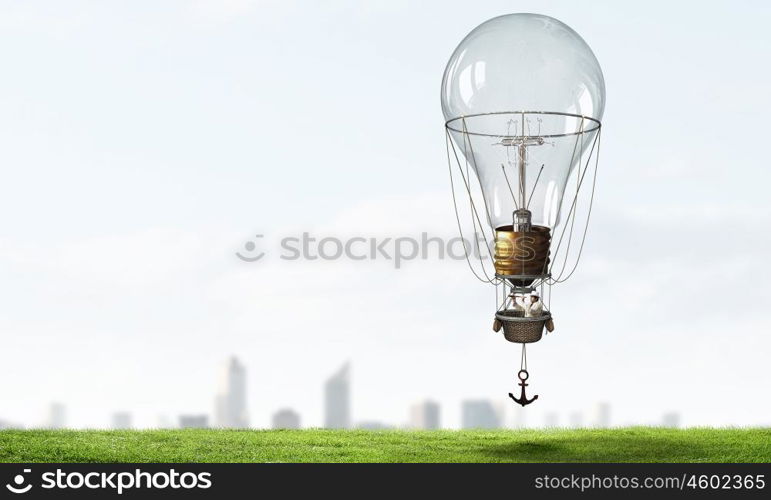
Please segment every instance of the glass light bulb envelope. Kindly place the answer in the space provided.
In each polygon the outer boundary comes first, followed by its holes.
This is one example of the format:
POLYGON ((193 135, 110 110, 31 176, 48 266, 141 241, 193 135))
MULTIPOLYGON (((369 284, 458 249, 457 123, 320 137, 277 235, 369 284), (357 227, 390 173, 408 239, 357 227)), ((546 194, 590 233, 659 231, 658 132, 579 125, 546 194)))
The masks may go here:
POLYGON ((585 152, 591 150, 599 131, 605 103, 605 83, 598 61, 585 41, 568 26, 551 17, 533 14, 512 14, 494 18, 475 28, 456 48, 447 65, 442 82, 441 103, 448 131, 457 148, 477 175, 485 201, 486 216, 492 228, 497 229, 513 225, 514 210, 525 209, 532 212, 532 225, 552 228, 559 223, 562 201, 568 179, 585 152))

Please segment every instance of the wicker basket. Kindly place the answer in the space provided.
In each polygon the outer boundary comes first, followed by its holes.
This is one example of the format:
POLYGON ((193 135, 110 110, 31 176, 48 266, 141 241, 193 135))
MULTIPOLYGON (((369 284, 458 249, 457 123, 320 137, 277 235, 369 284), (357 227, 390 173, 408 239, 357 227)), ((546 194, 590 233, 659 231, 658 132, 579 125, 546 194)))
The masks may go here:
POLYGON ((543 316, 532 318, 524 318, 522 312, 509 309, 496 313, 496 318, 502 323, 505 339, 511 342, 520 343, 531 343, 539 341, 542 336, 544 325, 551 317, 550 313, 545 312, 543 316))

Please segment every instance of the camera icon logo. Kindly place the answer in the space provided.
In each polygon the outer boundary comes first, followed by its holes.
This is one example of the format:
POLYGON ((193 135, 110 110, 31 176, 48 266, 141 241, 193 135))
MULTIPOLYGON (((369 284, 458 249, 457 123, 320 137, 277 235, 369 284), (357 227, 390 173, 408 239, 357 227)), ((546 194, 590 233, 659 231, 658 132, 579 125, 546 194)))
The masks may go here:
POLYGON ((24 485, 26 479, 24 475, 31 472, 31 469, 23 469, 23 474, 18 474, 14 476, 13 480, 13 484, 10 483, 6 484, 6 488, 13 493, 18 494, 22 494, 28 492, 32 488, 32 484, 24 485))

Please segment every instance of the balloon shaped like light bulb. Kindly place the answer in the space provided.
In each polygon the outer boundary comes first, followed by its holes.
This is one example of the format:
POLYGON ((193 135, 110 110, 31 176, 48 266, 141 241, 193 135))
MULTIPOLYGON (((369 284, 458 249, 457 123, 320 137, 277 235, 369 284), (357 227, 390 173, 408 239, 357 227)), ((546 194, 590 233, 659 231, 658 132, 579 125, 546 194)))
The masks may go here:
MULTIPOLYGON (((539 397, 527 398, 525 390, 529 376, 525 344, 540 341, 544 330, 554 331, 550 300, 546 307, 536 290, 566 280, 572 273, 572 269, 563 280, 576 214, 576 203, 589 163, 598 144, 605 101, 605 83, 598 61, 585 41, 571 28, 551 17, 533 14, 513 14, 493 18, 478 26, 463 39, 450 58, 442 79, 441 102, 445 120, 451 183, 453 157, 468 192, 475 231, 481 223, 481 211, 495 234, 494 277, 490 277, 482 265, 483 277, 474 272, 480 280, 496 285, 496 308, 493 331, 502 331, 506 341, 522 344, 519 378, 520 398, 508 393, 515 403, 526 406, 539 397), (552 272, 550 258, 557 260, 566 227, 571 228, 562 269, 552 272), (476 203, 469 178, 472 170, 476 175, 484 203, 476 203), (568 181, 574 171, 577 183, 569 188, 571 203, 563 203, 568 181), (552 234, 562 218, 559 236, 555 238, 557 248, 551 254, 552 234)), ((593 188, 587 213, 587 226, 594 192, 593 188)), ((577 253, 580 258, 583 238, 577 253)))

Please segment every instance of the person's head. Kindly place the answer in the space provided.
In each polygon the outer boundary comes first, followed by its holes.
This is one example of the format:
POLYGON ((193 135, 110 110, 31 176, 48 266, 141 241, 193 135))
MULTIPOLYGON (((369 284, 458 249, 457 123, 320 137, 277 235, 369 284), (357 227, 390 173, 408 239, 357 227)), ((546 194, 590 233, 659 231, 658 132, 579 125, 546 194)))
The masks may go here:
POLYGON ((538 302, 539 298, 539 296, 535 294, 531 294, 533 295, 530 295, 530 299, 532 304, 538 302))

